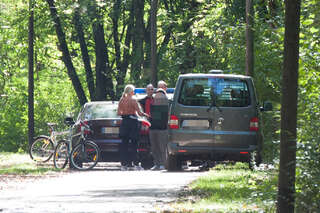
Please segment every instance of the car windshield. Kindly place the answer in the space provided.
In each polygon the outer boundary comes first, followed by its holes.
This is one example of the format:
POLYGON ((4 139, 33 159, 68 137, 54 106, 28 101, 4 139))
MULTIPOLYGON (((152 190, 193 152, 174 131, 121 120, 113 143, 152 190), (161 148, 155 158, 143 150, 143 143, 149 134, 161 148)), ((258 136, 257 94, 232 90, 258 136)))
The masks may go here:
POLYGON ((182 84, 182 89, 178 101, 181 104, 189 106, 206 106, 229 107, 244 107, 250 105, 250 98, 248 88, 246 81, 241 79, 227 78, 221 78, 212 77, 208 78, 201 78, 185 79, 182 84))
POLYGON ((86 110, 84 119, 88 120, 106 118, 117 118, 121 117, 117 115, 117 111, 118 105, 116 104, 105 104, 100 103, 102 104, 97 104, 89 105, 86 110))

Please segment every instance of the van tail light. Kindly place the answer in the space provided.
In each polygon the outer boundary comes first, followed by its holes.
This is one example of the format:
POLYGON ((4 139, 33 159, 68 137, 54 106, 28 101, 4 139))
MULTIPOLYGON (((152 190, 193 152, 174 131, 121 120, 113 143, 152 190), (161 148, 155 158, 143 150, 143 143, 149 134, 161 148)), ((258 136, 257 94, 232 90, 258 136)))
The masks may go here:
POLYGON ((172 129, 179 129, 179 121, 177 116, 173 115, 171 115, 168 123, 169 124, 169 128, 172 129))
POLYGON ((253 117, 252 119, 251 117, 250 124, 250 131, 258 131, 259 129, 259 121, 258 117, 253 117))
POLYGON ((138 147, 137 152, 146 152, 149 151, 145 148, 139 148, 138 147))
POLYGON ((240 154, 246 155, 250 153, 248 152, 240 152, 240 154))
POLYGON ((140 134, 145 135, 147 135, 149 132, 149 127, 151 126, 150 122, 143 120, 141 123, 141 125, 140 134))
POLYGON ((86 120, 83 121, 84 124, 83 125, 81 121, 80 124, 80 128, 82 132, 83 130, 83 133, 85 136, 90 135, 91 132, 90 129, 89 129, 85 126, 89 126, 88 121, 86 120))

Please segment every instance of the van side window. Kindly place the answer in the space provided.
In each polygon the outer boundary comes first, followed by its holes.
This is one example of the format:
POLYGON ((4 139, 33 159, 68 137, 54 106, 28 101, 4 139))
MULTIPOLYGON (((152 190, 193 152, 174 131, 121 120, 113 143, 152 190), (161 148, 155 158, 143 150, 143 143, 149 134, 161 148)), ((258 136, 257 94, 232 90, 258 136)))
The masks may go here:
POLYGON ((250 105, 250 95, 248 90, 248 86, 245 80, 229 78, 197 78, 193 79, 184 79, 182 83, 182 88, 178 100, 179 103, 188 106, 210 106, 213 100, 216 106, 223 107, 245 107, 250 105))

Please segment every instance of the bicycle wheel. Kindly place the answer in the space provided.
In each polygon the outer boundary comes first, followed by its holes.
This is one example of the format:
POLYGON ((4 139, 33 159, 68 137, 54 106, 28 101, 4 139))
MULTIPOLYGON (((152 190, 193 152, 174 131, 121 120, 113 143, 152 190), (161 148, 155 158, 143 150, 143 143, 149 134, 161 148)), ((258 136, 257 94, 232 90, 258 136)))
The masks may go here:
POLYGON ((31 159, 32 159, 37 162, 46 162, 50 160, 53 155, 54 151, 54 144, 50 138, 46 136, 39 136, 33 141, 30 147, 29 152, 31 159))
POLYGON ((69 152, 69 145, 68 141, 64 140, 60 140, 57 145, 55 149, 53 161, 54 161, 54 164, 55 168, 60 169, 64 169, 66 166, 68 162, 69 152))
POLYGON ((81 170, 89 170, 93 168, 98 162, 100 156, 100 152, 98 147, 94 142, 89 140, 85 140, 84 142, 81 142, 75 146, 72 150, 70 158, 71 160, 71 164, 72 164, 74 168, 81 170))

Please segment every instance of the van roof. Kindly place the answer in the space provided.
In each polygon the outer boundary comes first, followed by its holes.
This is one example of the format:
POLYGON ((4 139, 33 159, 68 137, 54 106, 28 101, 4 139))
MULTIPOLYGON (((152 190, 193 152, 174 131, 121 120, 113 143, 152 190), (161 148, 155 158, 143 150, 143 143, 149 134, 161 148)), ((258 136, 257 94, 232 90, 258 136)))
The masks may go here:
POLYGON ((247 79, 251 79, 251 77, 250 76, 235 74, 216 74, 200 73, 189 73, 187 74, 182 74, 178 77, 191 77, 189 78, 196 77, 219 77, 236 78, 247 79))

